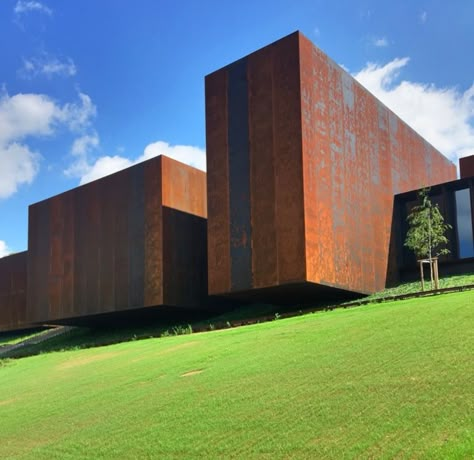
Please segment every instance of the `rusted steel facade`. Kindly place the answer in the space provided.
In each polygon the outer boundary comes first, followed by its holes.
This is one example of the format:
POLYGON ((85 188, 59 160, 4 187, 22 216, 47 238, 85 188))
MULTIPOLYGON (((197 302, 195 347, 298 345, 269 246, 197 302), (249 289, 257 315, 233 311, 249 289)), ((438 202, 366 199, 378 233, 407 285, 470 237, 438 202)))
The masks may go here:
POLYGON ((209 294, 251 293, 261 289, 301 284, 321 287, 321 293, 331 288, 360 293, 372 292, 385 287, 394 194, 427 185, 443 182, 456 178, 455 166, 410 128, 300 33, 294 33, 206 77, 206 123, 207 149, 209 294))
POLYGON ((27 251, 0 258, 0 331, 19 329, 30 326, 27 321, 26 310, 27 280, 27 251))
POLYGON ((163 305, 186 307, 198 307, 206 294, 206 186, 205 173, 166 157, 158 157, 33 205, 29 209, 29 248, 27 313, 29 320, 39 322, 60 320, 163 305))

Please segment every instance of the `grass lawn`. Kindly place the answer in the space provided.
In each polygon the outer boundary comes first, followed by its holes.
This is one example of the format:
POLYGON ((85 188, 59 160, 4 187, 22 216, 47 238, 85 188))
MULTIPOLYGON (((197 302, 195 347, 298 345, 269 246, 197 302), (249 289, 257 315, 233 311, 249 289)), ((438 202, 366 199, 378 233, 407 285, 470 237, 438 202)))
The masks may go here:
MULTIPOLYGON (((388 288, 384 290, 371 295, 365 298, 365 300, 373 300, 385 297, 421 292, 421 283, 418 279, 417 281, 404 283, 392 288, 388 288)), ((468 274, 445 276, 447 277, 440 277, 439 282, 439 288, 441 289, 474 284, 474 273, 468 273, 468 274)), ((428 281, 425 280, 425 286, 426 290, 432 289, 431 288, 428 274, 428 281)))
POLYGON ((17 360, 0 361, 0 459, 161 458, 338 458, 471 458, 474 454, 474 378, 473 361, 474 339, 474 296, 473 291, 367 306, 351 310, 336 310, 245 327, 200 334, 143 340, 83 350, 50 353, 17 360))

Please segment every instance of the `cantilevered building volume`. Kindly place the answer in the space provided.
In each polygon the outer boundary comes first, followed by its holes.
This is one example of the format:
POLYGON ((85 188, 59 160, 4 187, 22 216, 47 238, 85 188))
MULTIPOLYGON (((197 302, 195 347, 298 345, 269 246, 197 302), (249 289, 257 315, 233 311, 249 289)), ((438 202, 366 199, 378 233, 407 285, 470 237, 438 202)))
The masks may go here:
POLYGON ((300 33, 294 33, 211 74, 206 77, 206 114, 207 146, 209 293, 282 300, 287 291, 292 302, 300 298, 313 298, 339 290, 367 294, 385 287, 394 194, 456 178, 455 166, 394 114, 300 33))
POLYGON ((206 235, 206 192, 205 173, 166 157, 161 156, 30 206, 29 211, 28 276, 27 304, 25 320, 29 323, 74 323, 86 316, 90 322, 99 315, 123 313, 138 310, 144 315, 151 307, 192 308, 201 306, 207 294, 206 235))

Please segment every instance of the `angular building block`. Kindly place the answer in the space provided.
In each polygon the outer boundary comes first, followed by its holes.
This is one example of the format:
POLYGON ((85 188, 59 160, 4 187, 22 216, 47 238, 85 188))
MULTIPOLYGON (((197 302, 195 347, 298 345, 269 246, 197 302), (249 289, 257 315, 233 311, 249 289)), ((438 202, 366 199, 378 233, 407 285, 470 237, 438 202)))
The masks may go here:
POLYGON ((27 251, 0 258, 0 331, 20 329, 31 327, 26 318, 27 274, 27 251))
POLYGON ((393 194, 456 178, 456 167, 307 39, 296 32, 207 76, 205 81, 207 154, 209 294, 257 296, 264 300, 280 301, 288 291, 289 301, 294 302, 306 291, 311 301, 323 294, 338 292, 368 293, 383 289, 385 285, 393 201, 393 194))
POLYGON ((71 322, 81 317, 161 306, 197 308, 207 294, 206 245, 206 184, 205 173, 166 157, 160 156, 38 203, 29 207, 29 228, 28 299, 27 303, 28 319, 39 322, 71 322))

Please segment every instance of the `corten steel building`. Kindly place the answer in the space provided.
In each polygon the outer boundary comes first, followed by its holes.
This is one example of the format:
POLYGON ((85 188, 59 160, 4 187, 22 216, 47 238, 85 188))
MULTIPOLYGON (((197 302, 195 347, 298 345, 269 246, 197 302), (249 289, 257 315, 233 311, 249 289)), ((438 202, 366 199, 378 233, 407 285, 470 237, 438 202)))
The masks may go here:
POLYGON ((193 308, 199 307, 207 294, 206 229, 206 184, 205 173, 166 157, 160 156, 35 204, 29 207, 27 322, 74 323, 81 319, 98 319, 97 315, 140 310, 138 314, 147 314, 152 306, 193 308))
POLYGON ((26 315, 27 277, 27 251, 0 258, 0 331, 9 330, 21 329, 29 326, 26 315))
MULTIPOLYGON (((440 275, 474 272, 474 155, 460 159, 460 179, 444 183, 431 187, 429 194, 431 201, 437 204, 446 223, 450 225, 451 229, 447 231, 449 255, 440 256, 439 263, 440 275)), ((392 237, 390 253, 391 276, 390 282, 394 284, 398 282, 419 278, 419 270, 414 253, 404 246, 408 227, 406 219, 413 206, 419 203, 417 190, 395 195, 392 237)))
POLYGON ((423 186, 456 179, 456 167, 301 34, 296 32, 207 76, 205 81, 207 156, 209 293, 283 301, 287 292, 291 301, 339 292, 368 293, 385 288, 394 195, 423 186))

